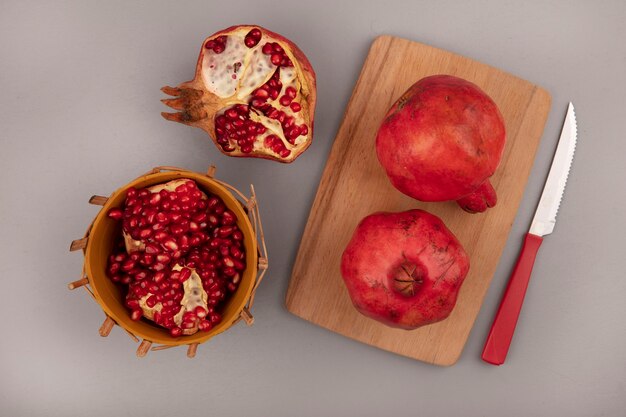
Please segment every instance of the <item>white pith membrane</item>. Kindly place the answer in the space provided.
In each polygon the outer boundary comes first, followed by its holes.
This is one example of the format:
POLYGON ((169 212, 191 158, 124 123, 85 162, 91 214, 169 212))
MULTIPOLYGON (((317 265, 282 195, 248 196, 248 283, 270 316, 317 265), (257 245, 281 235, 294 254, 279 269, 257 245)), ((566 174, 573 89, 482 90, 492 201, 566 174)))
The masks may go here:
MULTIPOLYGON (((184 295, 180 302, 181 309, 173 318, 176 325, 180 327, 183 321, 183 316, 185 312, 193 312, 196 307, 200 306, 208 311, 208 296, 202 285, 201 277, 196 273, 195 268, 187 268, 191 270, 191 275, 183 284, 184 295)), ((139 305, 143 312, 144 317, 150 320, 154 320, 154 314, 161 311, 163 307, 162 302, 158 302, 152 307, 148 306, 146 300, 154 294, 148 291, 148 293, 139 299, 139 305)), ((138 252, 143 252, 145 249, 145 242, 133 239, 124 229, 122 232, 127 253, 138 252)), ((164 189, 173 193, 177 187, 191 181, 187 179, 181 179, 179 180, 174 180, 147 188, 147 190, 154 194, 164 189)), ((192 329, 184 329, 183 333, 187 335, 193 334, 198 331, 197 321, 196 324, 192 329)), ((179 271, 183 269, 183 265, 177 264, 172 267, 172 271, 179 271)), ((202 199, 207 199, 206 193, 202 193, 202 199)))
POLYGON ((263 125, 266 131, 257 133, 248 129, 248 135, 256 136, 253 142, 239 141, 242 129, 248 126, 239 127, 239 132, 234 134, 238 127, 234 127, 228 132, 219 132, 218 128, 224 128, 216 122, 216 132, 218 143, 224 151, 229 152, 238 149, 243 153, 266 153, 282 159, 286 158, 296 149, 306 142, 310 128, 305 117, 308 113, 307 103, 301 93, 301 83, 293 63, 295 59, 285 47, 283 52, 291 62, 291 66, 278 65, 272 64, 271 55, 263 52, 263 46, 267 43, 276 43, 283 47, 281 42, 264 34, 259 42, 250 49, 243 41, 250 28, 221 36, 226 38, 224 51, 217 53, 213 49, 205 48, 202 63, 202 80, 207 90, 221 99, 225 106, 214 115, 216 121, 237 104, 248 106, 244 111, 241 107, 238 116, 229 118, 229 122, 248 119, 263 125), (268 117, 269 111, 266 105, 264 110, 253 104, 254 92, 272 79, 278 69, 281 87, 277 98, 268 97, 265 102, 275 109, 285 114, 283 119, 293 118, 293 122, 285 128, 278 119, 268 117), (284 105, 279 101, 286 95, 289 87, 293 88, 296 93, 291 102, 300 104, 302 110, 294 111, 290 105, 284 105), (294 131, 289 132, 295 126, 299 127, 304 125, 307 129, 293 138, 294 131))

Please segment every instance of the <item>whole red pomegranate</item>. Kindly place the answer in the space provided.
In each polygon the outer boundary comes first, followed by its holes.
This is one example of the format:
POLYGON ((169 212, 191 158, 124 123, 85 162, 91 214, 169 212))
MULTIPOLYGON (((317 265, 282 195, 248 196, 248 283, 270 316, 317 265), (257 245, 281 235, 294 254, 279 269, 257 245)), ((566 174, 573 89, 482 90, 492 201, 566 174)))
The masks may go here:
POLYGON ((496 204, 496 193, 489 180, 499 165, 505 143, 505 127, 503 118, 494 101, 477 86, 465 80, 450 75, 436 75, 422 79, 409 88, 390 109, 379 129, 376 141, 377 155, 391 182, 399 191, 423 202, 456 200, 461 207, 469 212, 482 212, 496 204))
POLYGON ((230 156, 263 158, 284 162, 293 162, 312 142, 316 89, 315 73, 304 53, 291 41, 259 26, 241 25, 231 27, 218 32, 205 39, 197 63, 195 78, 176 87, 162 87, 163 92, 176 98, 161 100, 167 105, 181 112, 175 113, 162 113, 164 118, 203 129, 209 134, 222 153, 230 156))
POLYGON ((359 312, 392 327, 411 329, 443 320, 449 315, 455 305, 458 292, 469 269, 469 259, 460 243, 439 218, 427 212, 418 209, 397 213, 375 213, 364 218, 357 227, 351 240, 343 253, 341 264, 341 272, 353 303, 359 312))

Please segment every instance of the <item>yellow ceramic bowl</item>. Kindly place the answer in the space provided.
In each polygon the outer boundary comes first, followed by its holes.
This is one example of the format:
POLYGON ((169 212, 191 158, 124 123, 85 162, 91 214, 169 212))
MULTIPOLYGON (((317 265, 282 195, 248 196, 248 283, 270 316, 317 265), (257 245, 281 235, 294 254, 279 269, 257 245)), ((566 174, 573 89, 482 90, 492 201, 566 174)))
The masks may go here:
POLYGON ((172 346, 201 343, 228 329, 238 319, 251 296, 257 275, 258 261, 258 252, 257 239, 251 222, 242 204, 227 188, 208 176, 189 171, 170 171, 145 175, 131 182, 114 192, 109 198, 93 222, 85 251, 85 271, 96 299, 103 309, 116 323, 136 336, 148 341, 172 346), (121 206, 125 199, 127 189, 131 187, 143 188, 182 178, 194 179, 201 190, 215 195, 222 199, 226 206, 237 215, 237 224, 243 233, 246 258, 246 267, 238 288, 225 303, 222 310, 222 321, 208 332, 200 331, 190 336, 172 337, 167 330, 147 320, 135 321, 131 320, 129 312, 123 303, 123 297, 119 287, 109 279, 106 273, 108 258, 121 232, 120 222, 108 218, 107 213, 112 208, 121 206))

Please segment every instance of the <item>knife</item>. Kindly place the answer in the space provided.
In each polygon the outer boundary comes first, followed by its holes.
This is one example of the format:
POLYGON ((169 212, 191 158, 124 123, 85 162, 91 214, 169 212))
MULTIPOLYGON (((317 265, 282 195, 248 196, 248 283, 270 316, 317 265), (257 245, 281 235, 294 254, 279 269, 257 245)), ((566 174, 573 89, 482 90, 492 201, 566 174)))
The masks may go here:
POLYGON ((539 203, 529 231, 525 236, 524 243, 497 312, 485 344, 482 354, 482 359, 490 364, 497 365, 503 364, 507 355, 522 305, 536 256, 544 236, 552 234, 556 221, 556 217, 568 177, 574 154, 577 138, 577 126, 573 104, 570 101, 555 154, 539 203))

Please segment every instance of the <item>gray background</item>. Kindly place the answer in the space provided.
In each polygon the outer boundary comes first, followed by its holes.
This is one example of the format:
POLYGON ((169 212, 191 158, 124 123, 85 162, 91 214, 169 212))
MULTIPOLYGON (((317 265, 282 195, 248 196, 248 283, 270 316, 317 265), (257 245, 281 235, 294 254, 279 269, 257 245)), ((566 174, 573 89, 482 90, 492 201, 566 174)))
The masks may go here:
POLYGON ((0 416, 154 415, 267 416, 549 416, 623 416, 626 412, 626 350, 624 252, 625 107, 626 85, 626 2, 462 1, 398 2, 208 2, 0 2, 0 161, 3 177, 0 183, 0 287, 0 416), (483 61, 541 85, 552 93, 553 106, 521 206, 496 274, 460 361, 451 368, 434 367, 372 348, 319 328, 288 314, 283 302, 296 252, 325 161, 370 43, 378 34, 390 34, 420 41, 483 61), (66 252, 70 240, 80 237, 98 209, 86 203, 91 194, 106 194, 155 165, 171 164, 203 172, 209 163, 217 164, 219 177, 243 188, 253 180, 260 196, 271 260, 270 272, 258 293, 254 327, 239 325, 199 349, 196 360, 186 359, 184 350, 175 349, 136 359, 133 342, 117 327, 106 340, 96 334, 104 314, 83 291, 71 293, 64 285, 80 276, 82 254, 66 252), (223 157, 201 131, 162 120, 159 87, 191 78, 202 39, 217 30, 238 23, 258 23, 291 38, 307 53, 318 75, 319 96, 315 142, 293 165, 223 157), (507 364, 499 368, 482 363, 480 352, 498 302, 538 200, 569 99, 575 103, 579 122, 579 145, 555 233, 544 240, 507 364))

